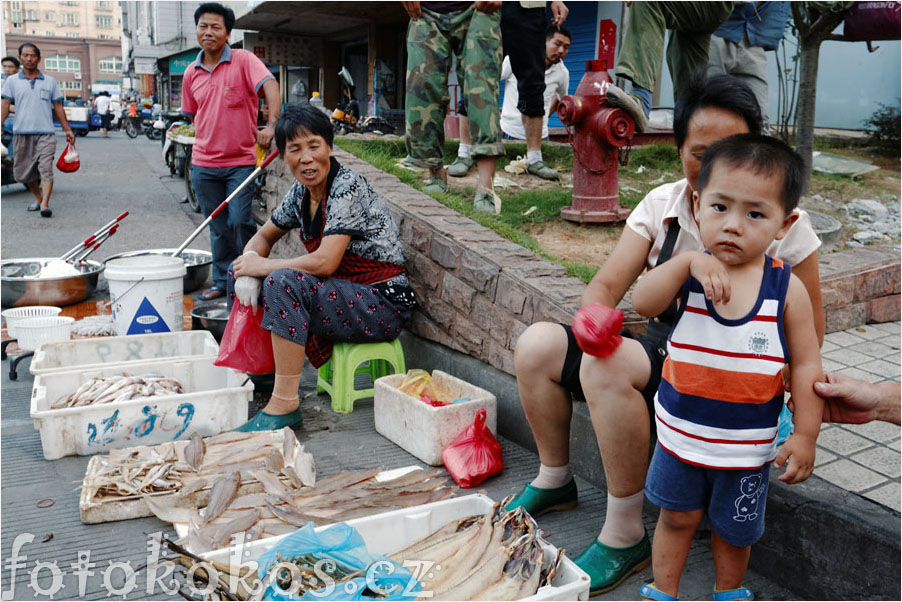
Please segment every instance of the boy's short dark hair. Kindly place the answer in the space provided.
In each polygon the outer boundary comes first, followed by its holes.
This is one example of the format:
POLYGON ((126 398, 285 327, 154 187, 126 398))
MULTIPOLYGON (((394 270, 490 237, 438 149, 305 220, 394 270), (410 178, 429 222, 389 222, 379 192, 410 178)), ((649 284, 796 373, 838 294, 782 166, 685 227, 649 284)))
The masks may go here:
POLYGON ((219 3, 212 3, 203 3, 196 10, 194 15, 195 25, 198 25, 200 17, 204 14, 215 14, 223 17, 225 27, 227 32, 231 32, 235 22, 235 16, 233 10, 224 6, 219 3))
POLYGON ((725 74, 707 77, 704 65, 693 73, 676 102, 674 113, 673 131, 677 149, 681 148, 687 136, 689 121, 696 111, 703 108, 714 107, 730 111, 737 114, 746 121, 750 132, 760 133, 763 128, 763 120, 758 102, 754 94, 748 86, 734 76, 725 74))
POLYGON ((29 42, 25 42, 18 47, 18 54, 21 56, 24 49, 28 47, 32 48, 39 59, 41 55, 39 48, 34 44, 29 42))
POLYGON ((697 181, 697 190, 700 195, 705 187, 715 165, 746 168, 758 175, 772 176, 779 173, 783 176, 781 200, 786 214, 791 213, 797 206, 805 184, 804 171, 804 162, 801 156, 785 143, 773 137, 750 133, 730 136, 714 143, 706 151, 701 160, 701 167, 697 181))
POLYGON ((2 58, 2 60, 0 60, 0 64, 1 64, 5 62, 11 62, 15 65, 17 69, 21 67, 21 65, 19 61, 16 57, 11 56, 7 56, 2 58))
POLYGON ((546 34, 545 39, 547 40, 551 38, 556 34, 560 34, 572 41, 572 36, 569 30, 568 30, 562 26, 550 25, 546 30, 546 34))
POLYGON ((293 104, 285 107, 274 126, 274 136, 279 153, 283 156, 288 142, 301 132, 307 132, 322 137, 331 149, 333 145, 333 138, 334 134, 331 121, 320 109, 308 104, 299 105, 293 104))

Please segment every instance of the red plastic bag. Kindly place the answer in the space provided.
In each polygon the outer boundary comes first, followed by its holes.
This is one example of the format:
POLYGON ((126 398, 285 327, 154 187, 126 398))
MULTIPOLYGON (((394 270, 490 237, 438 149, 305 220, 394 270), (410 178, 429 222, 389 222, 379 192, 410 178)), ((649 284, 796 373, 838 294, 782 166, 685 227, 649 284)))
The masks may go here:
POLYGON ((572 326, 574 337, 579 347, 587 354, 603 358, 607 357, 613 354, 622 342, 622 337, 619 333, 622 327, 624 316, 622 311, 598 304, 590 304, 577 311, 572 326))
POLYGON ((252 307, 235 302, 233 306, 221 341, 219 354, 213 365, 229 367, 253 374, 268 374, 274 372, 274 359, 271 336, 270 332, 262 328, 261 324, 263 316, 263 308, 258 308, 259 318, 255 315, 252 307))
POLYGON ((501 447, 489 428, 485 426, 486 409, 479 409, 473 424, 468 427, 451 443, 442 451, 442 460, 448 472, 459 486, 464 489, 475 487, 487 478, 502 471, 503 465, 501 447))
POLYGON ((80 166, 80 161, 78 153, 75 148, 74 144, 68 143, 57 161, 56 165, 59 170, 63 172, 69 173, 77 171, 80 166))

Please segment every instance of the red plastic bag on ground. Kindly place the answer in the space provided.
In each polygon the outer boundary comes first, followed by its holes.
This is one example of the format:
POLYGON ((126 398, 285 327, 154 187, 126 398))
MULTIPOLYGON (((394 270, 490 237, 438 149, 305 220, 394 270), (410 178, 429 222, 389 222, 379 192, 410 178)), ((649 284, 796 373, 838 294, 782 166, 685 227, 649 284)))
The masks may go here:
POLYGON ((443 462, 448 472, 460 487, 465 489, 475 487, 487 478, 502 471, 503 465, 501 447, 488 427, 485 426, 486 410, 480 408, 473 423, 443 450, 442 457, 443 462))
POLYGON ((274 357, 270 332, 262 328, 263 308, 258 309, 259 318, 255 315, 252 307, 235 302, 232 307, 228 321, 221 341, 219 353, 214 365, 228 367, 254 374, 268 374, 274 372, 274 357))
POLYGON ((622 311, 598 304, 590 304, 577 311, 573 321, 572 328, 575 340, 582 351, 590 355, 604 358, 613 354, 622 342, 622 337, 619 333, 622 327, 624 316, 622 311))
POLYGON ((75 148, 74 144, 68 143, 57 161, 56 166, 60 171, 69 173, 77 171, 80 166, 80 161, 78 153, 75 148))

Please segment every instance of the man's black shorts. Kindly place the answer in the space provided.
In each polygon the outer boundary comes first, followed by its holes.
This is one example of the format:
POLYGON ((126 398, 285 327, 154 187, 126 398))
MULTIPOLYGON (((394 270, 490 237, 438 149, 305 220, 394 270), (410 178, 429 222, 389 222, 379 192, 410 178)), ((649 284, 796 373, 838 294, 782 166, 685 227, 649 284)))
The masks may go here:
MULTIPOLYGON (((633 335, 624 329, 621 333, 622 336, 636 340, 641 344, 649 359, 651 366, 649 381, 646 386, 641 392, 646 402, 650 416, 654 416, 654 400, 661 378, 663 364, 666 357, 666 342, 669 329, 663 328, 661 333, 655 336, 641 335, 633 335)), ((561 384, 569 390, 575 399, 585 400, 579 377, 580 366, 583 353, 577 344, 570 325, 561 324, 567 333, 568 343, 566 356, 561 376, 561 384)))

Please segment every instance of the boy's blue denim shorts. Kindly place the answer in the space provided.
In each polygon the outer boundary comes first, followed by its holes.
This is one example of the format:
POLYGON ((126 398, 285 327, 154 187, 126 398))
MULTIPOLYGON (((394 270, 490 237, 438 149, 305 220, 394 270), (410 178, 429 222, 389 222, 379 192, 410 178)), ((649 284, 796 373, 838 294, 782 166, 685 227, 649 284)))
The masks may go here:
POLYGON ((763 534, 770 465, 751 470, 737 470, 706 468, 685 463, 657 444, 648 470, 645 491, 647 498, 659 507, 675 511, 691 511, 704 508, 713 531, 730 544, 739 547, 749 546, 757 542, 763 534))

